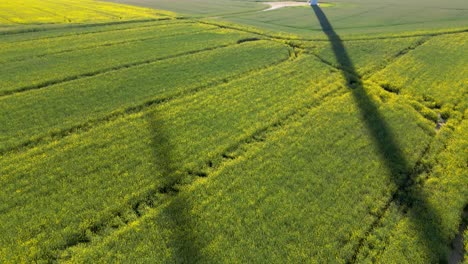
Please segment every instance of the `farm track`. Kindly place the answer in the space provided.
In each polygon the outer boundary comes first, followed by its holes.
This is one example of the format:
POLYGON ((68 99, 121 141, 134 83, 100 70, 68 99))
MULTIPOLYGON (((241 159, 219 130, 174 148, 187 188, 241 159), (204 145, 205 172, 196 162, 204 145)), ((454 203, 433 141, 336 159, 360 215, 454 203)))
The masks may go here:
MULTIPOLYGON (((152 22, 159 22, 157 21, 151 21, 146 22, 150 25, 145 25, 134 27, 127 27, 112 29, 93 31, 85 32, 81 32, 69 34, 60 34, 58 35, 39 38, 35 38, 8 42, 1 42, 0 45, 5 44, 9 44, 29 42, 33 42, 39 40, 47 40, 59 38, 72 37, 77 36, 97 34, 113 32, 130 30, 138 30, 153 27, 158 28, 156 27, 161 27, 169 25, 190 24, 195 24, 192 22, 175 20, 171 23, 167 23, 156 24, 152 22)), ((103 27, 115 25, 115 24, 106 25, 106 24, 102 25, 96 24, 95 28, 96 27, 103 27)), ((34 33, 39 31, 27 31, 20 34, 34 33)), ((68 28, 58 28, 54 30, 62 30, 68 28)), ((138 21, 133 23, 146 23, 144 22, 138 21)), ((127 25, 129 23, 122 23, 123 25, 127 25)), ((162 21, 167 21, 166 19, 162 21)), ((119 25, 121 24, 116 24, 119 25)), ((75 28, 70 28, 73 29, 75 28)), ((0 34, 1 36, 1 31, 0 34)))
MULTIPOLYGON (((240 78, 247 78, 252 74, 272 68, 295 58, 295 54, 292 52, 288 58, 271 65, 267 65, 262 68, 253 70, 212 82, 208 84, 183 91, 167 97, 157 97, 132 107, 121 109, 117 109, 108 115, 93 120, 89 120, 84 123, 50 134, 39 136, 13 147, 0 150, 0 155, 15 153, 20 152, 50 141, 62 139, 73 134, 89 131, 96 126, 124 117, 131 114, 137 113, 152 106, 172 101, 172 100, 192 95, 203 90, 223 84, 225 84, 240 78)), ((232 44, 226 46, 232 46, 240 44, 232 44)), ((196 53, 205 52, 205 50, 196 52, 196 53)))
MULTIPOLYGON (((49 135, 42 136, 36 139, 0 152, 0 155, 18 152, 58 139, 62 139, 74 134, 88 131, 99 125, 116 120, 125 116, 143 111, 151 107, 195 94, 200 91, 211 88, 255 72, 275 67, 287 60, 278 63, 235 76, 165 97, 154 98, 141 104, 124 109, 117 110, 104 117, 92 120, 65 130, 49 135)), ((317 102, 312 103, 253 133, 245 139, 236 142, 222 153, 217 153, 221 158, 220 162, 207 161, 205 166, 192 171, 186 171, 185 174, 195 178, 202 177, 209 177, 217 173, 225 167, 235 163, 238 158, 248 151, 251 145, 261 143, 267 140, 269 135, 280 129, 289 122, 303 117, 312 109, 321 105, 324 100, 330 100, 343 94, 336 95, 336 90, 326 94, 317 102)), ((431 141, 426 147, 412 169, 411 173, 407 175, 403 191, 398 190, 393 193, 385 204, 378 212, 375 219, 360 239, 351 259, 347 263, 355 263, 360 251, 369 237, 379 225, 391 206, 395 205, 401 197, 401 192, 405 194, 411 193, 415 184, 412 180, 424 171, 420 171, 421 163, 431 146, 431 141)), ((342 67, 336 67, 329 61, 311 52, 306 52, 313 55, 323 63, 356 78, 368 80, 371 76, 384 69, 402 57, 423 45, 434 36, 466 33, 468 29, 458 32, 449 32, 433 34, 424 34, 408 36, 399 36, 344 40, 342 42, 353 41, 404 38, 419 36, 424 37, 414 45, 408 47, 394 54, 386 64, 359 75, 342 67)), ((137 217, 135 221, 139 221, 153 210, 162 206, 180 191, 179 182, 175 182, 149 191, 127 210, 131 208, 137 217), (142 212, 138 209, 143 205, 152 209, 148 212, 142 212), (162 199, 162 203, 154 203, 163 195, 167 200, 162 199)), ((238 45, 230 44, 207 49, 199 50, 141 62, 121 65, 102 72, 100 71, 69 77, 49 83, 44 83, 42 87, 33 87, 0 94, 1 97, 44 88, 57 84, 107 73, 122 69, 135 67, 163 60, 238 45)), ((110 227, 111 223, 99 223, 88 230, 81 230, 83 238, 86 231, 96 236, 104 236, 101 232, 106 227, 110 227)), ((78 239, 57 250, 62 252, 77 245, 85 245, 93 242, 86 239, 78 239)), ((292 39, 277 37, 265 34, 259 34, 255 32, 230 28, 237 31, 251 33, 268 38, 273 41, 293 41, 298 39, 292 39)), ((122 213, 118 212, 114 215, 120 218, 127 226, 132 221, 124 217, 122 213)), ((123 227, 123 226, 113 229, 111 234, 123 227)), ((321 39, 312 41, 330 41, 321 39)), ((107 43, 100 46, 112 46, 107 43)), ((380 85, 376 84, 386 91, 390 92, 380 85)), ((58 261, 59 257, 51 260, 58 261)), ((215 25, 221 28, 225 26, 215 25)), ((74 51, 70 50, 62 53, 74 51)), ((405 204, 404 207, 411 206, 405 204)), ((95 47, 83 48, 90 49, 95 47)))
POLYGON ((375 229, 381 222, 384 216, 388 211, 392 205, 398 203, 401 208, 401 206, 406 207, 400 210, 404 212, 411 207, 407 203, 403 206, 399 201, 402 196, 406 196, 413 192, 412 191, 411 188, 413 188, 415 184, 413 180, 419 175, 424 172, 418 169, 421 167, 422 161, 425 157, 429 151, 431 144, 430 142, 425 148, 413 167, 411 172, 406 178, 403 184, 404 188, 402 192, 399 187, 396 191, 395 190, 385 204, 379 211, 376 218, 366 231, 364 236, 360 238, 357 246, 354 251, 353 255, 347 263, 351 264, 356 263, 357 257, 363 247, 365 242, 375 229))
MULTIPOLYGON (((218 153, 217 156, 204 162, 205 165, 193 170, 189 170, 182 173, 178 179, 156 189, 146 190, 144 195, 132 205, 113 215, 118 218, 126 225, 113 228, 112 233, 102 234, 102 230, 112 227, 110 222, 106 223, 97 223, 86 230, 81 230, 77 236, 84 237, 86 233, 90 233, 94 236, 109 236, 133 222, 139 221, 146 215, 150 214, 152 210, 156 209, 163 206, 168 203, 180 192, 180 188, 192 184, 196 178, 208 178, 219 173, 226 167, 234 165, 241 156, 250 151, 253 145, 266 143, 270 135, 283 129, 288 123, 299 120, 307 115, 313 109, 318 107, 327 100, 332 100, 350 93, 340 87, 321 94, 314 100, 297 108, 297 109, 274 121, 268 125, 257 130, 218 153), (136 218, 135 220, 131 220, 123 216, 123 212, 131 210, 136 218), (180 181, 185 175, 194 179, 188 183, 181 183, 180 181), (142 207, 152 209, 144 212, 138 210, 142 207), (160 200, 162 194, 166 199, 160 200), (157 205, 156 201, 161 201, 157 205)), ((76 240, 59 249, 62 252, 75 246, 81 246, 92 243, 90 239, 84 239, 80 240, 76 240)), ((60 260, 58 253, 56 258, 55 261, 60 260)))
MULTIPOLYGON (((346 263, 357 263, 357 257, 364 246, 367 239, 380 224, 384 216, 392 206, 398 205, 403 215, 406 215, 412 207, 411 201, 402 202, 403 197, 411 197, 415 196, 417 192, 416 187, 421 183, 417 183, 413 180, 418 176, 424 173, 428 173, 432 170, 432 166, 428 167, 423 165, 423 161, 429 154, 432 145, 439 140, 439 144, 441 140, 434 137, 431 142, 427 145, 416 162, 412 169, 410 174, 408 174, 405 181, 403 185, 403 190, 399 189, 392 193, 391 197, 383 207, 379 211, 378 216, 375 221, 371 224, 370 228, 366 231, 365 236, 360 239, 359 244, 354 253, 350 261, 346 263)), ((436 153, 430 153, 433 155, 437 155, 443 152, 445 150, 441 149, 436 153)), ((384 248, 378 252, 378 257, 382 254, 385 249, 385 245, 384 248)), ((442 142, 446 142, 451 138, 445 138, 442 142)), ((459 125, 462 122, 460 121, 453 126, 459 125)))
MULTIPOLYGON (((46 56, 62 54, 78 51, 93 49, 101 47, 109 47, 119 45, 123 45, 138 42, 142 42, 147 40, 168 38, 172 37, 187 34, 185 33, 176 33, 162 36, 151 37, 132 39, 112 42, 95 45, 88 46, 62 50, 54 52, 40 54, 24 58, 2 61, 1 60, 0 65, 3 64, 21 62, 37 58, 48 57, 46 56)), ((198 33, 212 31, 218 29, 212 29, 206 29, 195 31, 190 32, 192 33, 198 33)))
MULTIPOLYGON (((368 237, 372 234, 374 230, 381 222, 384 216, 392 205, 400 199, 401 191, 397 189, 391 196, 382 208, 377 212, 376 218, 365 232, 363 237, 361 237, 356 248, 351 258, 347 263, 355 263, 358 255, 368 237)), ((371 76, 387 67, 405 55, 426 43, 431 38, 427 37, 422 39, 415 44, 399 51, 386 63, 384 67, 375 68, 372 72, 365 73, 367 81, 371 76)), ((406 177, 406 181, 404 184, 405 188, 405 192, 410 192, 414 184, 413 179, 425 171, 418 170, 421 165, 421 163, 430 149, 431 143, 429 143, 424 150, 412 169, 412 172, 406 177)), ((313 55, 323 63, 327 65, 352 76, 357 79, 361 79, 361 76, 342 67, 337 67, 327 60, 313 53, 308 53, 313 55)), ((387 92, 389 92, 382 87, 374 82, 372 82, 387 92)), ((424 119, 425 117, 421 114, 424 119)))
MULTIPOLYGON (((269 38, 273 40, 284 41, 296 41, 319 42, 329 42, 329 40, 324 38, 311 39, 307 38, 298 38, 277 36, 270 34, 262 33, 258 31, 252 30, 248 30, 237 27, 230 25, 224 25, 219 23, 200 20, 196 20, 200 23, 215 26, 222 28, 226 28, 239 31, 258 35, 263 36, 269 38)), ((374 40, 399 39, 411 38, 416 37, 422 37, 426 36, 428 37, 446 35, 465 33, 468 32, 468 29, 461 29, 455 30, 445 32, 421 33, 412 34, 404 35, 397 35, 381 36, 365 38, 360 38, 342 39, 343 42, 359 41, 374 40)))
MULTIPOLYGON (((374 75, 388 67, 394 63, 399 59, 405 55, 421 46, 431 39, 429 37, 425 37, 414 44, 403 49, 394 54, 385 64, 372 70, 370 70, 362 74, 358 75, 357 73, 349 71, 346 67, 340 67, 335 65, 331 62, 313 52, 307 52, 307 54, 311 54, 325 64, 340 71, 344 72, 348 75, 354 77, 352 78, 364 80, 370 82, 379 87, 384 91, 390 93, 399 95, 398 94, 387 89, 386 89, 379 84, 369 79, 374 75)), ((415 109, 420 115, 422 117, 432 122, 434 122, 429 119, 416 109, 415 109)), ((412 97, 411 100, 418 101, 412 97)))
POLYGON ((366 72, 360 75, 365 79, 368 80, 370 76, 367 75, 372 75, 386 68, 397 61, 399 58, 414 50, 423 45, 432 38, 429 36, 425 36, 419 40, 413 45, 411 45, 406 48, 402 50, 401 50, 395 54, 384 64, 370 71, 366 72))
MULTIPOLYGON (((21 29, 13 31, 8 31, 0 32, 0 35, 4 36, 13 35, 17 35, 21 34, 39 32, 58 31, 67 29, 88 28, 107 26, 120 25, 128 25, 140 23, 145 23, 165 21, 178 21, 176 23, 192 23, 183 20, 185 19, 178 18, 166 17, 164 18, 158 18, 133 20, 109 22, 99 23, 81 24, 69 25, 51 28, 39 28, 21 29)), ((97 31, 95 32, 86 32, 75 34, 71 34, 49 37, 39 38, 34 40, 54 38, 57 37, 69 36, 85 34, 91 34, 103 31, 97 31)), ((123 29, 115 29, 111 31, 116 31, 128 29, 130 28, 125 28, 123 29)), ((16 42, 30 41, 32 40, 23 40, 16 42)), ((9 19, 3 18, 7 21, 9 19)))
MULTIPOLYGON (((425 171, 428 172, 429 168, 423 166, 422 161, 429 151, 432 144, 436 138, 432 137, 431 141, 427 144, 414 164, 410 169, 408 163, 400 148, 391 135, 391 131, 388 126, 379 114, 378 109, 365 94, 360 96, 360 93, 356 90, 363 90, 365 85, 364 80, 358 73, 349 56, 343 41, 335 31, 325 15, 320 8, 316 7, 314 11, 324 32, 327 36, 328 40, 332 45, 333 52, 339 64, 350 69, 343 68, 339 69, 348 80, 351 87, 356 89, 353 93, 357 104, 363 115, 367 115, 372 114, 376 116, 373 121, 366 121, 367 129, 372 133, 377 146, 385 156, 387 146, 391 153, 395 155, 395 158, 384 158, 386 165, 394 177, 395 190, 391 194, 389 200, 378 210, 375 219, 361 237, 353 251, 352 257, 345 262, 348 263, 357 263, 357 257, 368 238, 374 231, 377 226, 381 223, 384 216, 388 211, 392 204, 396 204, 403 215, 407 215, 410 210, 413 206, 416 199, 420 196, 420 192, 417 188, 415 178, 425 171), (401 170, 394 167, 399 165, 407 169, 401 170), (383 130, 383 135, 379 133, 383 130), (356 99, 360 97, 364 99, 356 99)), ((426 43, 431 37, 427 36, 415 44, 398 52, 388 61, 387 66, 393 63, 405 55, 426 43)), ((438 221, 438 216, 430 209, 426 209, 430 217, 438 221)), ((366 74, 371 75, 384 69, 386 67, 380 67, 366 74)), ((332 63, 318 56, 317 57, 323 62, 333 67, 332 63)), ((422 201, 424 207, 427 201, 422 201)))
MULTIPOLYGON (((427 145, 411 170, 410 174, 407 174, 402 185, 393 192, 390 198, 378 212, 376 218, 369 227, 359 241, 352 256, 347 262, 351 264, 357 263, 357 258, 367 239, 381 223, 384 216, 393 205, 398 204, 403 214, 407 214, 412 205, 411 201, 406 197, 415 197, 415 188, 417 184, 414 180, 418 175, 430 172, 431 168, 424 168, 422 161, 427 155, 435 138, 433 138, 431 142, 427 145)), ((418 41, 413 45, 401 50, 392 56, 385 64, 373 70, 360 75, 343 67, 336 67, 329 61, 313 53, 310 53, 324 63, 351 76, 360 80, 370 81, 371 76, 385 69, 409 53, 422 46, 432 38, 437 35, 430 34, 418 41)), ((371 81, 371 82, 385 91, 391 93, 399 95, 397 93, 389 91, 377 83, 371 81)), ((428 119, 416 109, 415 109, 423 118, 428 119)), ((416 99, 411 97, 411 100, 419 101, 416 99)), ((434 121, 427 119, 432 122, 434 121)))
MULTIPOLYGON (((180 53, 178 54, 151 59, 119 65, 114 67, 106 68, 81 74, 70 76, 63 78, 54 80, 50 80, 36 85, 23 87, 13 90, 0 92, 0 98, 1 98, 26 92, 33 90, 45 89, 52 86, 65 83, 72 81, 93 77, 100 75, 125 69, 127 69, 159 62, 170 59, 192 55, 200 53, 207 52, 219 49, 230 47, 241 44, 242 43, 237 43, 233 44, 228 44, 211 47, 203 49, 180 53)), ((250 41, 256 41, 255 39, 250 41)))
POLYGON ((313 55, 324 63, 340 71, 343 71, 352 76, 358 78, 362 78, 367 81, 371 76, 388 67, 394 63, 401 57, 416 49, 424 44, 431 39, 427 36, 413 44, 399 51, 392 56, 387 60, 385 64, 372 70, 370 70, 362 74, 357 74, 346 69, 346 67, 337 67, 331 62, 313 52, 307 52, 312 55, 313 55))

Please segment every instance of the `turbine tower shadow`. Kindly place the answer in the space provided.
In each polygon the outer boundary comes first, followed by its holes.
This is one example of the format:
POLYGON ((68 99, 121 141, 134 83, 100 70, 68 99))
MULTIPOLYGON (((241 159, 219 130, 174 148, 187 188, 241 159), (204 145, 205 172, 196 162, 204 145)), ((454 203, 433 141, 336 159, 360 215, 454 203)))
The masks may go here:
POLYGON ((161 210, 161 222, 156 223, 159 228, 171 231, 171 237, 166 241, 173 252, 171 263, 197 263, 201 256, 200 247, 201 240, 197 237, 195 228, 196 224, 190 212, 192 205, 191 201, 184 196, 179 194, 177 186, 183 178, 183 174, 177 171, 181 166, 181 161, 177 159, 174 152, 175 144, 169 137, 167 125, 163 117, 165 115, 159 114, 156 110, 147 114, 146 116, 152 135, 151 145, 153 152, 153 156, 155 169, 160 177, 162 177, 159 188, 159 192, 166 196, 170 196, 170 201, 167 206, 161 210))
MULTIPOLYGON (((405 212, 411 222, 416 226, 420 226, 418 234, 421 239, 426 243, 428 252, 440 248, 440 242, 449 244, 448 239, 443 237, 436 223, 440 223, 440 218, 432 207, 425 201, 424 194, 414 186, 412 179, 416 169, 409 164, 402 150, 399 146, 392 130, 383 117, 379 112, 378 107, 371 99, 364 89, 364 84, 359 75, 340 37, 335 31, 325 14, 319 6, 311 6, 321 26, 322 30, 326 35, 331 44, 334 55, 336 59, 344 70, 341 71, 348 81, 348 85, 350 89, 355 103, 358 107, 361 117, 373 140, 387 169, 391 173, 393 182, 397 187, 384 211, 393 203, 399 206, 402 212, 405 212)), ((354 254, 348 262, 355 262, 361 248, 367 236, 363 236, 356 246, 354 254)), ((445 262, 447 258, 446 252, 439 252, 439 261, 445 262)), ((371 231, 372 227, 368 231, 366 235, 371 231)), ((376 219, 376 224, 380 220, 376 219)))

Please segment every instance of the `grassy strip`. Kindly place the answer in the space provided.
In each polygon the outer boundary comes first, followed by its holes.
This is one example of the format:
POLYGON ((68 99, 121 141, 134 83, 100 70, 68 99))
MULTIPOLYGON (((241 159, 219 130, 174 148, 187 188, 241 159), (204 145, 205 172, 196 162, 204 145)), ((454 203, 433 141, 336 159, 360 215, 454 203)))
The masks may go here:
POLYGON ((91 34, 79 35, 71 35, 60 37, 34 40, 18 43, 11 43, 0 45, 0 54, 1 58, 0 63, 22 60, 31 59, 38 56, 43 56, 60 53, 73 51, 100 46, 109 46, 117 44, 122 44, 134 41, 166 37, 175 35, 186 34, 192 34, 202 30, 213 29, 214 27, 186 23, 184 24, 149 24, 144 27, 131 28, 118 30, 104 31, 91 34))
MULTIPOLYGON (((284 123, 277 123, 263 133, 255 133, 250 142, 223 153, 224 163, 211 162, 214 171, 207 171, 208 178, 199 179, 191 185, 181 187, 181 192, 167 205, 152 211, 146 216, 103 240, 99 240, 90 248, 80 246, 69 252, 72 256, 70 262, 93 261, 125 262, 137 258, 144 261, 152 259, 161 262, 183 262, 188 261, 218 263, 228 262, 234 259, 240 262, 264 262, 273 263, 318 261, 323 262, 345 262, 352 254, 355 246, 367 228, 377 216, 379 209, 387 200, 390 193, 395 190, 394 177, 386 168, 381 166, 383 157, 363 123, 359 110, 350 95, 327 101, 320 106, 297 116, 284 123)), ((398 137, 410 164, 414 164, 424 147, 424 143, 415 148, 412 143, 416 138, 426 143, 432 138, 427 134, 430 124, 402 101, 393 96, 391 100, 381 104, 379 109, 398 137), (423 130, 417 123, 425 124, 423 130)), ((174 149, 187 147, 176 140, 172 142, 174 149)))
POLYGON ((221 49, 176 58, 113 72, 93 77, 81 79, 48 88, 1 98, 0 122, 9 126, 2 126, 0 130, 2 150, 44 137, 44 135, 57 133, 70 127, 109 115, 111 112, 132 107, 150 100, 159 100, 192 89, 208 85, 215 82, 286 60, 289 56, 289 49, 284 45, 260 41, 244 43, 221 49))
POLYGON ((152 39, 139 42, 132 42, 114 46, 108 46, 98 47, 94 49, 84 50, 62 54, 58 54, 15 63, 10 63, 4 66, 4 71, 2 71, 0 84, 2 88, 0 91, 0 95, 6 95, 24 91, 43 88, 56 84, 89 76, 93 76, 108 72, 150 63, 167 58, 195 52, 201 50, 207 50, 226 45, 234 44, 243 39, 249 38, 249 35, 217 30, 219 31, 202 32, 182 35, 159 39, 152 39), (190 38, 190 42, 186 41, 190 38))
MULTIPOLYGON (((208 166, 207 161, 220 156, 235 143, 249 137, 253 133, 316 99, 315 93, 333 89, 337 86, 316 83, 320 76, 328 72, 327 67, 313 75, 305 75, 309 67, 320 66, 319 62, 308 56, 292 61, 273 69, 269 69, 228 84, 203 91, 192 96, 162 105, 154 110, 136 114, 104 124, 88 132, 71 136, 59 141, 21 153, 6 155, 2 158, 2 176, 0 180, 5 188, 1 195, 1 221, 7 223, 0 228, 5 235, 0 238, 1 259, 7 261, 55 258, 56 250, 90 240, 93 232, 106 232, 101 230, 122 225, 121 219, 131 219, 136 213, 122 217, 145 199, 147 193, 176 180, 180 182, 193 180, 193 175, 202 175, 198 168, 208 166)), ((236 55, 240 54, 237 46, 236 55)))

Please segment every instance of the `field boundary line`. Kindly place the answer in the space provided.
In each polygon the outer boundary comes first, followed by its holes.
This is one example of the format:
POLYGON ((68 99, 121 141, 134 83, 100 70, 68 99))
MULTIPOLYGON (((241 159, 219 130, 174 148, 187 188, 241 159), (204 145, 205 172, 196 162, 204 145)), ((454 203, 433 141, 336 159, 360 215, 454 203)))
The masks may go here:
MULTIPOLYGON (((221 28, 226 28, 258 35, 262 36, 276 40, 283 41, 295 41, 318 42, 329 42, 329 39, 325 38, 302 38, 298 36, 296 37, 293 36, 287 37, 271 34, 263 32, 258 28, 247 29, 243 29, 232 24, 226 25, 218 22, 212 21, 200 20, 196 20, 197 22, 209 25, 217 26, 221 28)), ((341 40, 344 42, 358 41, 377 40, 395 39, 404 38, 408 38, 429 36, 433 36, 446 35, 468 33, 468 27, 463 29, 455 29, 446 31, 438 32, 425 32, 406 35, 386 35, 371 37, 360 37, 345 39, 347 38, 341 40)), ((317 31, 323 31, 318 29, 317 31)))
MULTIPOLYGON (((94 34, 98 34, 110 32, 130 30, 135 30, 142 29, 150 27, 157 27, 170 25, 187 24, 191 24, 195 22, 193 22, 178 20, 174 20, 170 23, 162 23, 160 24, 151 22, 159 22, 159 20, 154 21, 151 20, 147 21, 138 21, 130 23, 122 23, 122 25, 130 24, 135 23, 148 23, 150 24, 133 27, 117 28, 113 29, 84 32, 74 33, 70 33, 62 32, 65 34, 61 34, 52 36, 21 40, 6 42, 0 42, 0 45, 9 44, 21 43, 26 42, 31 42, 39 40, 46 40, 65 37, 69 37, 85 35, 94 34)), ((81 28, 87 28, 85 27, 72 27, 68 28, 56 28, 53 30, 59 30, 81 28)), ((31 30, 33 31, 28 31, 20 34, 34 33, 42 31, 31 30)), ((92 26, 97 28, 102 27, 111 26, 115 24, 105 25, 99 26, 92 26)), ((160 20, 163 21, 169 21, 167 20, 160 20)), ((52 29, 49 31, 53 31, 52 29)), ((1 36, 1 31, 0 34, 1 36)))
MULTIPOLYGON (((378 83, 371 80, 372 76, 385 69, 395 63, 395 62, 411 52, 422 46, 426 43, 431 40, 431 37, 424 37, 412 45, 407 47, 399 51, 389 58, 388 63, 381 67, 378 67, 374 70, 368 71, 360 75, 358 75, 345 68, 347 67, 336 66, 331 62, 327 60, 315 53, 311 52, 306 52, 306 54, 310 54, 318 59, 323 63, 339 71, 345 72, 347 76, 348 75, 371 83, 378 87, 383 91, 392 94, 399 95, 397 92, 390 91, 378 83)), ((423 118, 433 123, 434 123, 434 120, 429 119, 418 110, 413 107, 409 102, 405 103, 410 106, 423 118)), ((410 95, 409 94, 407 100, 422 103, 421 101, 417 99, 410 95)), ((452 107, 452 110, 459 112, 452 107)), ((429 109, 434 110, 434 109, 428 107, 429 109)), ((434 103, 436 102, 430 101, 434 103)))
MULTIPOLYGON (((126 208, 114 213, 114 217, 120 217, 122 221, 125 225, 114 228, 110 233, 102 234, 102 230, 106 229, 109 225, 104 218, 104 222, 95 223, 87 229, 79 231, 84 237, 86 233, 101 237, 110 237, 113 233, 126 227, 132 222, 139 222, 156 209, 168 203, 179 194, 181 188, 193 185, 196 180, 200 178, 210 178, 216 176, 228 166, 235 165, 238 161, 242 162, 239 158, 252 151, 250 146, 267 141, 269 135, 282 129, 290 123, 290 122, 304 118, 311 110, 319 107, 329 98, 333 100, 350 93, 341 86, 315 96, 314 100, 308 102, 272 121, 229 146, 215 154, 208 157, 204 164, 193 170, 186 170, 176 175, 176 179, 162 186, 155 186, 144 191, 140 194, 138 199, 131 204, 124 205, 126 208), (136 218, 133 221, 123 217, 123 212, 131 211, 136 218), (187 182, 182 183, 182 179, 191 179, 187 182), (161 204, 155 204, 155 201, 161 201, 161 204), (142 206, 146 211, 140 211, 142 206)), ((60 260, 59 254, 75 246, 80 245, 91 246, 91 239, 83 239, 83 241, 76 241, 60 248, 56 260, 60 260)))
MULTIPOLYGON (((0 61, 0 65, 4 64, 21 62, 31 60, 38 58, 42 58, 51 55, 63 54, 78 51, 93 49, 101 47, 107 47, 120 45, 124 45, 128 43, 143 42, 148 40, 157 39, 161 39, 170 38, 175 36, 188 35, 186 31, 185 33, 177 33, 161 36, 156 36, 141 38, 132 39, 120 41, 110 42, 102 44, 88 46, 69 49, 62 50, 54 52, 49 53, 45 53, 31 56, 12 60, 0 61)), ((199 33, 220 30, 216 28, 211 29, 206 29, 194 31, 190 32, 190 34, 194 33, 198 34, 199 33)), ((1 97, 1 92, 0 95, 1 97)))
POLYGON ((33 147, 50 142, 54 140, 63 139, 74 134, 79 133, 87 132, 95 127, 106 123, 111 122, 129 115, 138 113, 153 106, 160 105, 164 103, 168 103, 174 100, 193 95, 201 91, 229 83, 235 80, 247 78, 257 73, 271 69, 293 59, 293 53, 287 58, 260 68, 251 70, 228 77, 216 80, 201 86, 192 87, 171 95, 156 96, 149 100, 133 106, 125 108, 118 108, 110 112, 110 114, 98 118, 87 120, 80 124, 52 133, 47 133, 24 142, 4 149, 0 149, 0 155, 10 154, 25 151, 33 147))
POLYGON ((62 17, 66 19, 67 20, 69 20, 69 18, 63 15, 58 14, 48 10, 45 10, 36 6, 32 7, 30 7, 37 10, 41 12, 50 14, 56 17, 62 17))
MULTIPOLYGON (((432 143, 435 139, 431 137, 431 140, 423 150, 421 154, 415 164, 411 169, 411 172, 407 174, 402 185, 404 189, 397 188, 392 192, 390 197, 387 201, 383 207, 379 208, 379 210, 376 214, 375 220, 370 224, 368 229, 364 233, 362 237, 360 238, 352 256, 347 262, 348 264, 352 264, 356 263, 358 254, 363 247, 365 242, 368 238, 373 232, 376 227, 380 224, 384 216, 388 211, 390 209, 391 205, 397 203, 402 193, 406 194, 412 192, 409 189, 415 185, 413 179, 422 173, 418 169, 421 165, 424 158, 428 153, 432 143)), ((406 209, 410 207, 410 205, 399 204, 400 207, 404 207, 406 209)), ((404 211, 404 208, 399 210, 404 211)))
MULTIPOLYGON (((427 155, 432 155, 437 156, 442 153, 445 149, 440 149, 436 152, 431 153, 430 151, 434 143, 441 143, 440 139, 435 136, 433 136, 421 153, 411 170, 406 176, 402 185, 405 187, 402 190, 397 188, 392 194, 385 205, 380 209, 375 220, 361 238, 358 245, 355 249, 353 256, 347 263, 356 263, 360 251, 364 246, 364 244, 367 239, 373 232, 376 227, 380 225, 383 218, 390 208, 394 204, 399 206, 403 216, 407 214, 414 204, 405 202, 405 204, 399 201, 406 195, 412 195, 414 188, 422 184, 413 180, 422 174, 430 172, 435 164, 431 164, 431 166, 424 166, 423 162, 427 155)), ((451 135, 450 137, 442 138, 442 143, 448 142, 452 137, 451 135)), ((452 125, 456 127, 465 119, 463 118, 455 122, 457 123, 452 125)), ((379 257, 385 250, 385 245, 378 253, 379 257)))
POLYGON ((374 69, 367 71, 362 74, 361 75, 363 79, 368 80, 372 76, 385 69, 392 65, 400 59, 404 57, 406 55, 417 49, 422 46, 426 43, 431 40, 433 36, 424 36, 413 44, 412 44, 396 53, 387 60, 386 60, 384 64, 380 65, 374 69))
MULTIPOLYGON (((85 73, 66 77, 61 79, 51 80, 32 86, 28 86, 8 91, 0 91, 0 99, 10 96, 18 94, 35 90, 45 89, 49 87, 69 82, 97 76, 126 69, 128 69, 151 64, 167 60, 197 54, 230 47, 235 46, 242 43, 231 43, 229 44, 225 44, 203 49, 180 53, 178 54, 140 61, 131 63, 127 63, 123 64, 113 67, 85 73)), ((259 41, 257 40, 251 40, 254 41, 259 41)))
POLYGON ((426 36, 423 37, 415 43, 404 48, 395 53, 394 55, 390 56, 383 66, 378 66, 374 69, 365 72, 361 74, 355 73, 350 72, 346 67, 346 65, 337 66, 328 60, 317 54, 315 52, 307 51, 307 54, 310 54, 314 56, 324 63, 340 71, 343 71, 352 76, 361 78, 367 81, 369 80, 369 78, 388 67, 394 63, 399 59, 423 45, 431 39, 431 37, 426 36))
POLYGON ((99 27, 103 26, 122 25, 140 23, 145 23, 174 20, 181 21, 186 20, 181 18, 173 17, 163 17, 159 18, 139 19, 132 20, 104 22, 100 23, 78 24, 79 23, 73 24, 52 24, 58 27, 54 27, 46 28, 39 26, 49 25, 51 24, 20 24, 23 25, 30 26, 30 28, 24 28, 15 30, 7 31, 1 31, 0 36, 15 35, 30 33, 39 32, 46 32, 50 31, 70 29, 99 27))

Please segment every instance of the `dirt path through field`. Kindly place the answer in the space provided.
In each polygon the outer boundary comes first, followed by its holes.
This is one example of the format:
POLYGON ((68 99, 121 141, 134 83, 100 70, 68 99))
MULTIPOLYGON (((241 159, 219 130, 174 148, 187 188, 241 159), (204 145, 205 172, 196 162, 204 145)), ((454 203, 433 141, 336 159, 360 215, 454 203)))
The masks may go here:
POLYGON ((266 4, 270 5, 270 8, 263 10, 264 11, 268 11, 277 9, 285 7, 298 6, 306 6, 310 5, 306 2, 308 1, 303 1, 305 2, 263 2, 266 4))

